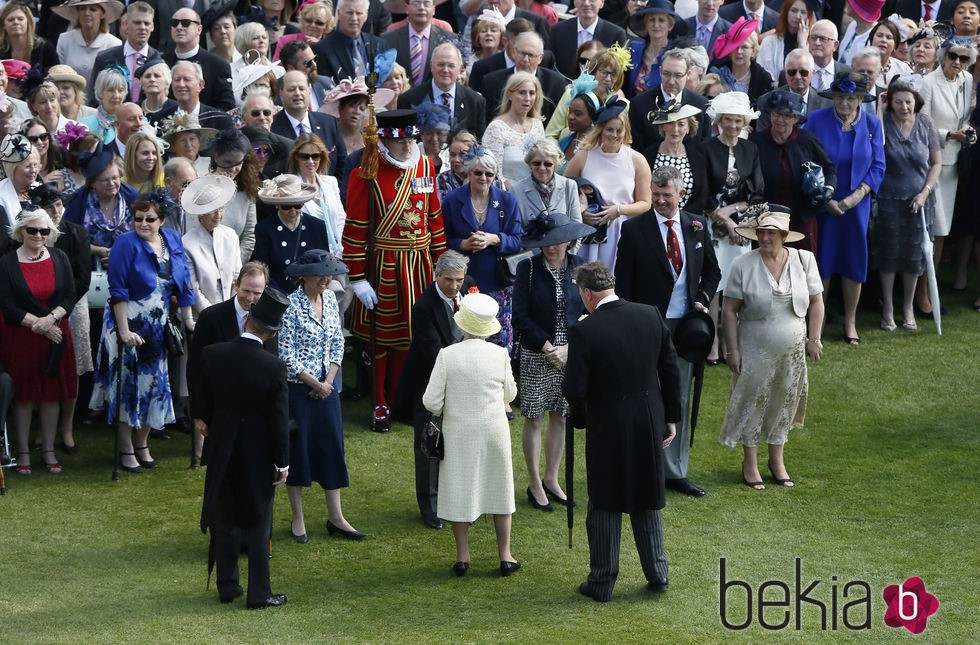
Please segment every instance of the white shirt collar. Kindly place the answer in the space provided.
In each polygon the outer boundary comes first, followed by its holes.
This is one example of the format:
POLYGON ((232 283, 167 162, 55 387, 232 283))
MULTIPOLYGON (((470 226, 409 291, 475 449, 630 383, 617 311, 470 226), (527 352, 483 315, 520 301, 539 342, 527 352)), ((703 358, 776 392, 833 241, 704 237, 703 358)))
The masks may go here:
POLYGON ((517 6, 516 1, 508 14, 504 14, 504 17, 507 22, 515 18, 516 14, 517 6))
POLYGON ((583 30, 587 31, 590 35, 594 36, 595 30, 598 24, 598 16, 595 21, 589 26, 583 26, 580 19, 577 19, 577 24, 578 26, 577 33, 583 30))
POLYGON ((243 332, 241 335, 242 338, 247 338, 245 339, 253 340, 259 343, 262 343, 262 340, 260 338, 249 332, 243 332))
POLYGON ((610 295, 603 298, 597 303, 596 308, 597 309, 606 304, 619 300, 619 296, 614 293, 610 295))
POLYGON ((283 112, 287 117, 294 131, 299 123, 303 123, 306 127, 308 131, 312 132, 308 116, 308 112, 304 113, 304 117, 302 121, 296 119, 286 111, 284 109, 283 112))
POLYGON ((668 219, 675 222, 680 223, 680 210, 678 209, 672 217, 667 217, 662 215, 655 210, 658 220, 658 223, 662 226, 668 219))
POLYGON ((450 103, 454 103, 456 91, 456 87, 455 83, 449 90, 442 90, 434 81, 431 81, 431 85, 433 100, 438 99, 441 101, 442 95, 445 92, 449 92, 451 99, 450 103))
POLYGON ((459 302, 459 295, 457 294, 456 300, 451 299, 447 297, 437 285, 436 285, 435 289, 440 298, 451 308, 455 309, 454 304, 459 302))
POLYGON ((136 53, 144 56, 148 56, 149 46, 145 44, 142 49, 139 50, 133 49, 128 40, 124 42, 124 57, 128 58, 132 53, 136 53))
POLYGON ((237 294, 233 299, 236 314, 239 320, 249 312, 243 308, 238 300, 237 294))
POLYGON ((199 51, 199 46, 195 46, 193 49, 188 52, 184 53, 180 53, 175 50, 175 54, 176 58, 180 60, 184 60, 191 59, 197 56, 199 51))

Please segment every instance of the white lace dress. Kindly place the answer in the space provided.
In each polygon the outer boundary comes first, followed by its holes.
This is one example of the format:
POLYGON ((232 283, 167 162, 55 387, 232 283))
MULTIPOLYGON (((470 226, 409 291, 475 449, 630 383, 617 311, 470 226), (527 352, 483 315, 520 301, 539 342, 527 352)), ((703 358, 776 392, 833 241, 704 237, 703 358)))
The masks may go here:
POLYGON ((495 157, 500 165, 502 178, 512 185, 518 181, 530 176, 530 169, 524 161, 526 150, 531 144, 540 139, 544 138, 544 128, 542 122, 538 119, 533 119, 531 130, 526 133, 514 130, 501 119, 496 119, 487 126, 484 134, 482 143, 495 157))

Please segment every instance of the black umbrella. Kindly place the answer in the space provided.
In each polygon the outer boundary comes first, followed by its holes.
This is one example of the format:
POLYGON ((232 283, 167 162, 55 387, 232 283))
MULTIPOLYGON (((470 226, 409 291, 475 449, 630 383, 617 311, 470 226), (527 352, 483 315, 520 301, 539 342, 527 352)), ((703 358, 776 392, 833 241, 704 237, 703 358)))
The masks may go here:
POLYGON ((570 409, 566 418, 565 455, 565 466, 566 470, 565 481, 565 490, 567 501, 566 509, 568 533, 568 545, 571 550, 572 546, 572 538, 574 519, 574 497, 573 493, 574 473, 574 426, 570 409))
POLYGON ((691 406, 690 435, 690 446, 693 447, 694 435, 698 419, 699 407, 703 384, 705 365, 705 361, 703 360, 694 364, 693 368, 694 376, 694 381, 691 406))

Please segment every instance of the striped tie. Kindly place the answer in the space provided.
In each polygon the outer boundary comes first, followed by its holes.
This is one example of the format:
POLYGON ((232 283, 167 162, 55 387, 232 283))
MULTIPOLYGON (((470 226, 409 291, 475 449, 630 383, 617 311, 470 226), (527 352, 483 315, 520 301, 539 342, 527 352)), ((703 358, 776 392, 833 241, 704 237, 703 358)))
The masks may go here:
POLYGON ((420 84, 424 75, 421 37, 417 35, 412 35, 412 44, 410 52, 411 56, 411 71, 414 85, 420 84))

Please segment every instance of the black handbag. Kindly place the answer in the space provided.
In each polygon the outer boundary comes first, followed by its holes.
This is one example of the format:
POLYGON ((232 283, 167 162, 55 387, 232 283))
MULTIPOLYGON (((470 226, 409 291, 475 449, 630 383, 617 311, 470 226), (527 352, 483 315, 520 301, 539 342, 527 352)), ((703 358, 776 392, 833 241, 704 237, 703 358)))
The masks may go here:
POLYGON ((824 208, 827 204, 832 196, 829 190, 827 190, 823 168, 819 165, 811 161, 807 161, 802 164, 803 175, 802 173, 800 188, 806 204, 810 207, 820 209, 824 208))
POLYGON ((420 447, 423 454, 430 458, 439 460, 443 460, 444 456, 444 446, 441 427, 442 422, 441 417, 431 416, 427 422, 421 433, 420 447))
MULTIPOLYGON (((516 279, 517 266, 524 260, 533 257, 535 254, 534 250, 525 250, 520 252, 508 255, 498 254, 495 272, 498 282, 508 285, 512 285, 516 279)), ((501 209, 499 212, 499 230, 502 231, 504 224, 504 213, 501 209)))
POLYGON ((172 318, 168 316, 164 324, 164 340, 167 353, 171 356, 180 356, 184 355, 184 336, 179 326, 172 318))

